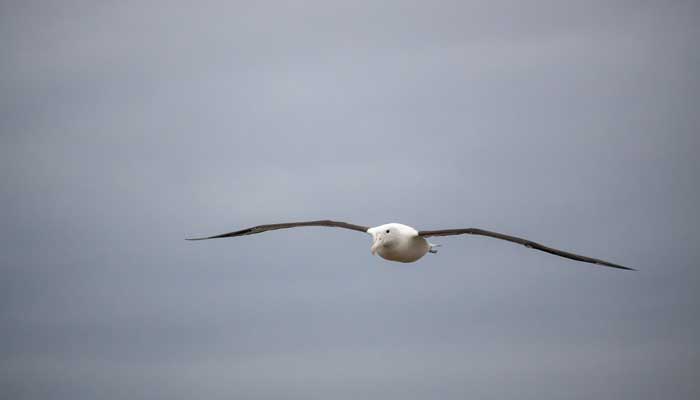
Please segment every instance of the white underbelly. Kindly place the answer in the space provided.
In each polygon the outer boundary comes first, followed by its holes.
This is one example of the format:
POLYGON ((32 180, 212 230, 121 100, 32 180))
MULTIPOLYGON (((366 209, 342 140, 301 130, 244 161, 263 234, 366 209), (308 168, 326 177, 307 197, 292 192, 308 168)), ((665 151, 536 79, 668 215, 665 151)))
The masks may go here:
POLYGON ((378 253, 382 258, 393 261, 408 263, 416 261, 424 256, 430 248, 429 244, 423 237, 414 237, 409 241, 400 243, 393 247, 387 248, 379 248, 378 253))

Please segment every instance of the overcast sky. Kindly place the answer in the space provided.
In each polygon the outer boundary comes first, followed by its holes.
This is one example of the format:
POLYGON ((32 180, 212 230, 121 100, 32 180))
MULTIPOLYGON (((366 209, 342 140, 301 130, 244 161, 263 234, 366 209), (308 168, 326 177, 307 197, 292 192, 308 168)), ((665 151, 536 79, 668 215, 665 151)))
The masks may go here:
POLYGON ((0 397, 16 399, 538 399, 696 399, 700 397, 700 265, 699 105, 700 99, 700 8, 696 1, 514 1, 192 2, 3 1, 0 15, 0 397), (329 217, 368 226, 397 221, 422 229, 474 226, 522 236, 556 247, 638 268, 634 273, 579 263, 488 238, 472 237, 435 238, 441 251, 412 264, 391 263, 370 255, 370 237, 348 230, 306 228, 226 240, 186 243, 183 237, 220 233, 257 224, 329 217))

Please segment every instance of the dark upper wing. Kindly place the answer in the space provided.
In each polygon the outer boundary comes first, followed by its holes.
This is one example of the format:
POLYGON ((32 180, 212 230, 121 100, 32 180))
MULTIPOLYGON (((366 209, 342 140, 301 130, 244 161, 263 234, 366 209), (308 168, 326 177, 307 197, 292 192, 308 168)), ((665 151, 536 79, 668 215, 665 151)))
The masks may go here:
POLYGON ((574 260, 628 270, 635 270, 635 269, 615 264, 602 260, 575 254, 545 246, 541 244, 524 239, 499 233, 489 231, 476 228, 468 228, 464 229, 455 229, 424 231, 419 231, 419 236, 425 237, 432 236, 445 236, 467 234, 487 236, 512 242, 524 245, 529 248, 532 248, 552 254, 574 260))
POLYGON ((343 222, 328 220, 319 220, 317 221, 309 221, 261 225, 237 231, 206 237, 186 239, 187 240, 200 240, 220 238, 233 237, 255 234, 273 230, 284 229, 296 227, 313 226, 320 226, 344 228, 363 232, 367 232, 369 227, 351 224, 343 222))

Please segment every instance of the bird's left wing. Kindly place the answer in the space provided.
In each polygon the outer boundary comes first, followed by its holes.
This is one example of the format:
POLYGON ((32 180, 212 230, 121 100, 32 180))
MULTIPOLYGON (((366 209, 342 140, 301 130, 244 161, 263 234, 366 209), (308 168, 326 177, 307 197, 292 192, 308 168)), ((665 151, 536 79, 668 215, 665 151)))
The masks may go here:
POLYGON ((273 230, 292 228, 297 227, 316 226, 333 227, 349 229, 366 233, 369 227, 362 226, 339 221, 325 220, 319 220, 315 221, 308 221, 261 225, 240 230, 208 237, 190 238, 185 240, 202 240, 220 238, 234 237, 255 234, 273 230))
POLYGON ((508 241, 520 244, 526 247, 535 249, 566 258, 578 261, 601 265, 619 269, 634 270, 633 268, 626 267, 606 261, 576 254, 552 248, 526 239, 476 228, 466 228, 462 229, 454 229, 423 231, 419 231, 419 236, 425 237, 434 236, 445 236, 466 234, 486 236, 508 241))

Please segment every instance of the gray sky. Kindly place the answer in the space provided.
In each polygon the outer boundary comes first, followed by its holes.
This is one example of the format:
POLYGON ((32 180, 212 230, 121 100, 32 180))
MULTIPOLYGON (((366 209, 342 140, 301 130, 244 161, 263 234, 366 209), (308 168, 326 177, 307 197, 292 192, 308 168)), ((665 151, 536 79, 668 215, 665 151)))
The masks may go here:
POLYGON ((700 9, 695 1, 449 2, 258 2, 182 3, 23 1, 0 5, 0 255, 0 397, 18 399, 280 399, 462 399, 467 396, 484 399, 694 399, 700 397, 700 352, 699 187, 700 9), (188 243, 185 236, 218 233, 262 223, 329 217, 370 226, 395 221, 426 229, 474 226, 527 237, 549 245, 639 268, 635 274, 578 263, 492 239, 473 237, 436 238, 445 247, 414 264, 401 265, 370 256, 370 238, 350 231, 315 228, 281 231, 238 239, 188 243))

